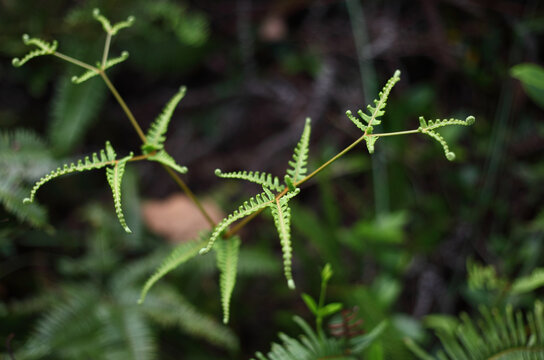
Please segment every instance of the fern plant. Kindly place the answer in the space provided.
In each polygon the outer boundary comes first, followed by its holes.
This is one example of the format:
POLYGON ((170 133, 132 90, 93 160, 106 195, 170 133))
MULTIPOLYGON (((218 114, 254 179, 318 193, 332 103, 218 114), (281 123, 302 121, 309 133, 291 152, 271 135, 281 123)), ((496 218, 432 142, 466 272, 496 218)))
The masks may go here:
MULTIPOLYGON (((388 98, 394 86, 400 79, 400 71, 396 71, 383 88, 373 105, 368 105, 367 112, 358 110, 359 119, 348 110, 345 115, 364 133, 357 140, 309 174, 307 169, 311 126, 310 118, 306 119, 301 137, 295 148, 282 184, 279 178, 268 173, 247 171, 225 172, 216 169, 216 175, 222 178, 246 180, 261 185, 262 192, 252 197, 217 224, 212 219, 196 197, 178 174, 187 172, 187 168, 177 164, 164 148, 168 126, 174 111, 186 92, 185 87, 181 87, 164 108, 145 134, 126 103, 106 74, 106 70, 126 60, 129 56, 125 51, 117 58, 109 58, 111 39, 122 29, 130 27, 135 19, 131 17, 114 25, 96 9, 93 13, 94 18, 101 23, 106 35, 102 59, 93 66, 57 51, 58 41, 50 42, 24 35, 23 40, 25 44, 38 47, 21 59, 13 59, 13 65, 20 66, 32 59, 41 56, 52 55, 85 69, 84 73, 71 79, 74 83, 79 84, 99 75, 119 104, 142 142, 141 155, 136 156, 132 153, 118 160, 112 147, 107 143, 105 151, 77 163, 67 164, 41 178, 35 185, 26 202, 31 204, 38 189, 51 180, 63 175, 105 167, 108 182, 111 188, 116 212, 119 222, 126 232, 130 232, 122 211, 121 194, 122 176, 128 162, 147 160, 160 163, 168 173, 195 204, 212 228, 210 235, 198 253, 205 254, 217 246, 217 266, 220 271, 221 296, 225 322, 228 322, 230 297, 234 289, 239 252, 240 240, 233 236, 246 224, 265 209, 270 209, 279 237, 283 255, 283 271, 289 288, 294 289, 295 285, 292 274, 291 213, 289 201, 300 193, 302 184, 308 181, 361 142, 365 140, 369 153, 373 153, 376 141, 381 137, 420 133, 428 135, 440 143, 448 160, 453 160, 455 156, 436 129, 452 125, 472 125, 475 117, 470 116, 465 120, 452 119, 443 121, 427 121, 421 118, 419 128, 412 130, 384 133, 374 133, 374 127, 379 126, 385 113, 388 98)), ((180 264, 198 254, 192 245, 182 249, 176 249, 159 267, 146 283, 141 291, 140 302, 144 301, 146 295, 153 284, 180 264)))
POLYGON ((484 360, 488 359, 503 360, 540 359, 544 358, 544 305, 538 300, 534 305, 534 310, 526 312, 525 317, 521 311, 514 311, 510 304, 503 309, 480 307, 481 316, 475 321, 466 314, 462 314, 460 323, 455 326, 453 331, 448 331, 444 329, 438 329, 437 334, 444 348, 437 352, 436 358, 429 354, 411 340, 406 341, 407 345, 419 359, 426 360, 436 359, 443 360, 484 360))
POLYGON ((102 61, 93 66, 58 52, 58 41, 48 43, 38 38, 30 38, 26 33, 23 37, 23 42, 27 45, 33 45, 39 48, 30 52, 23 59, 13 58, 13 65, 19 67, 35 57, 47 55, 53 55, 88 70, 81 75, 72 77, 72 83, 80 84, 93 77, 100 75, 117 99, 129 118, 143 141, 142 150, 142 155, 134 157, 132 151, 128 156, 118 159, 110 143, 106 142, 106 148, 100 151, 100 156, 95 153, 90 157, 86 157, 76 163, 65 164, 46 175, 36 182, 28 197, 24 199, 24 203, 32 203, 39 188, 48 182, 58 177, 76 172, 80 172, 107 167, 106 172, 108 183, 111 187, 116 213, 121 225, 127 233, 132 232, 126 223, 122 209, 121 196, 122 179, 127 162, 131 161, 146 160, 158 162, 164 166, 180 173, 187 173, 187 168, 179 165, 164 149, 165 134, 171 118, 176 107, 185 94, 185 87, 181 87, 171 100, 167 104, 162 112, 151 125, 146 136, 143 133, 127 106, 111 83, 105 72, 106 70, 128 58, 128 52, 123 52, 120 57, 108 59, 111 38, 124 28, 130 27, 134 23, 134 18, 130 16, 127 20, 112 25, 108 19, 96 8, 93 13, 94 18, 100 22, 106 34, 106 39, 103 54, 102 61))

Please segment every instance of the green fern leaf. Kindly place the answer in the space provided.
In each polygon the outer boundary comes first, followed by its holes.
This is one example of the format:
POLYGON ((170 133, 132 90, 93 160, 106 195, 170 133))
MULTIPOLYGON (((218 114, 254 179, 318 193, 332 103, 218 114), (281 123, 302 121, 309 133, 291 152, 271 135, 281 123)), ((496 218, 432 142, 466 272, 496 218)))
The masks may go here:
POLYGON ((54 54, 58 46, 58 42, 55 40, 49 43, 37 38, 30 38, 28 34, 24 34, 22 38, 25 45, 33 45, 38 47, 39 49, 34 50, 25 55, 23 59, 15 58, 12 59, 12 65, 16 67, 20 67, 21 66, 33 58, 40 56, 54 54))
POLYGON ((253 197, 248 201, 244 202, 240 207, 231 214, 225 218, 215 227, 209 240, 206 246, 200 250, 200 254, 204 254, 210 251, 217 239, 228 226, 236 221, 270 205, 275 201, 275 197, 270 191, 263 187, 264 192, 253 197))
POLYGON ((234 236, 228 239, 218 241, 215 246, 217 265, 220 272, 220 277, 221 299, 223 310, 223 323, 227 325, 229 318, 230 301, 236 280, 239 253, 239 249, 241 242, 240 237, 234 236))
POLYGON ((288 201, 299 193, 300 189, 297 188, 278 199, 276 199, 274 203, 269 205, 274 219, 275 225, 278 231, 282 248, 283 258, 284 273, 288 283, 288 288, 295 289, 295 284, 292 275, 292 250, 291 241, 290 218, 290 209, 288 206, 288 201))
POLYGON ((165 135, 167 131, 168 125, 175 109, 178 104, 185 95, 186 91, 186 87, 183 85, 167 104, 164 108, 162 112, 151 125, 146 136, 146 143, 142 147, 144 154, 163 149, 163 144, 166 138, 165 135))
POLYGON ((373 154, 374 152, 375 147, 375 143, 379 137, 377 136, 368 136, 372 134, 373 128, 372 126, 368 126, 366 131, 367 135, 367 136, 364 137, 365 143, 366 141, 367 148, 370 154, 373 154))
POLYGON ((224 173, 219 169, 215 169, 215 175, 222 178, 229 178, 245 180, 252 182, 279 192, 283 190, 284 186, 280 184, 279 179, 276 177, 268 173, 256 171, 240 171, 234 172, 224 173))
POLYGON ((29 197, 23 200, 24 203, 29 203, 33 202, 36 193, 41 186, 54 179, 63 175, 90 170, 102 168, 111 165, 115 162, 116 156, 115 152, 109 142, 106 142, 105 149, 100 151, 100 155, 93 153, 91 158, 87 156, 83 160, 79 160, 77 163, 65 164, 61 169, 60 167, 41 178, 34 186, 31 190, 29 197))
POLYGON ((106 174, 108 182, 112 190, 116 214, 118 218, 120 223, 128 234, 132 232, 127 225, 122 209, 121 198, 121 190, 122 178, 124 174, 126 164, 133 156, 132 152, 130 155, 125 157, 114 163, 113 167, 106 168, 106 174))
POLYGON ((434 121, 430 120, 426 121, 422 116, 419 118, 420 124, 420 128, 419 126, 418 131, 431 137, 437 141, 443 148, 446 158, 452 162, 455 158, 455 153, 450 150, 448 145, 444 138, 434 130, 441 127, 449 126, 453 125, 470 126, 474 124, 475 120, 474 116, 469 116, 464 120, 454 119, 454 118, 442 120, 438 119, 434 121))
POLYGON ((450 151, 449 147, 447 143, 443 137, 438 133, 432 130, 423 129, 419 131, 429 136, 437 141, 442 147, 445 155, 448 160, 451 161, 455 160, 456 156, 454 152, 450 151))
POLYGON ((382 122, 378 118, 384 115, 385 113, 386 102, 391 91, 393 87, 400 79, 400 71, 396 70, 392 78, 389 79, 386 84, 382 90, 379 94, 379 98, 374 100, 374 106, 369 105, 367 106, 368 114, 364 113, 362 110, 358 110, 358 114, 363 121, 366 122, 366 125, 354 116, 350 110, 346 111, 346 114, 351 121, 360 129, 364 132, 366 132, 368 126, 378 125, 382 122))
POLYGON ((151 288, 156 282, 183 263, 197 255, 199 250, 200 250, 205 242, 201 237, 198 240, 185 243, 180 245, 174 249, 171 253, 161 264, 156 270, 154 274, 147 280, 142 289, 138 303, 142 304, 145 300, 147 294, 151 288))
POLYGON ((118 31, 124 28, 131 27, 134 22, 135 18, 132 16, 128 16, 127 20, 117 23, 112 26, 110 22, 106 17, 101 14, 99 9, 95 8, 93 11, 93 17, 101 23, 105 32, 111 35, 116 35, 118 31))
POLYGON ((295 148, 292 161, 289 161, 290 168, 286 172, 291 178, 294 183, 296 183, 302 179, 306 175, 307 171, 307 164, 309 145, 309 141, 311 129, 311 119, 307 117, 305 124, 301 137, 298 143, 295 148))
POLYGON ((149 160, 158 162, 171 168, 183 174, 187 172, 188 171, 187 167, 178 165, 172 157, 164 150, 159 150, 159 151, 152 155, 147 158, 149 160))
MULTIPOLYGON (((123 51, 121 56, 107 60, 107 61, 103 68, 99 62, 97 65, 97 69, 101 69, 104 71, 114 66, 115 65, 124 61, 129 57, 129 53, 127 51, 123 51)), ((89 79, 94 77, 100 75, 100 72, 95 70, 88 70, 79 76, 73 76, 70 81, 75 84, 81 84, 89 79)))
POLYGON ((80 142, 83 136, 96 117, 98 112, 102 105, 105 98, 105 87, 99 81, 95 81, 79 86, 74 86, 68 79, 64 78, 59 81, 56 93, 54 98, 50 124, 48 130, 48 136, 56 155, 63 155, 69 152, 74 146, 80 142))

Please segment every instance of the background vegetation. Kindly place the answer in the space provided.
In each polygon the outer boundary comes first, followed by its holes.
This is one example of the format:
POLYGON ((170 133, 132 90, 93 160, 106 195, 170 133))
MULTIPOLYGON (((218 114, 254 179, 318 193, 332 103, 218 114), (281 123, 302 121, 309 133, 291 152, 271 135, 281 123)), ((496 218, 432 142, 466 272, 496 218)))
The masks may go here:
POLYGON ((444 327, 449 318, 430 314, 474 313, 479 304, 502 306, 506 301, 527 310, 542 293, 539 289, 520 295, 507 293, 502 286, 467 286, 467 260, 491 266, 501 279, 515 279, 543 266, 544 204, 544 130, 542 102, 530 98, 509 71, 516 63, 543 63, 544 6, 538 1, 269 1, 50 1, 45 2, 5 0, 0 1, 0 226, 0 336, 19 358, 91 359, 180 359, 250 358, 257 350, 266 351, 280 330, 295 336, 300 331, 291 318, 294 314, 313 321, 299 294, 318 294, 320 269, 329 262, 335 272, 328 285, 328 300, 341 302, 365 321, 359 328, 368 331, 385 319, 389 322, 385 335, 366 352, 366 358, 412 359, 403 341, 406 336, 432 350, 437 341, 425 327, 444 327), (478 120, 472 128, 452 129, 446 135, 456 150, 457 161, 448 163, 438 145, 418 137, 381 139, 371 157, 361 145, 309 184, 293 204, 294 275, 298 290, 292 291, 285 286, 274 225, 269 218, 260 217, 243 229, 238 285, 232 298, 230 326, 221 326, 221 306, 212 256, 190 260, 149 294, 144 307, 136 304, 140 287, 172 245, 185 242, 207 227, 194 208, 178 195, 176 184, 154 164, 139 164, 125 174, 124 209, 133 234, 127 236, 118 225, 103 174, 65 177, 44 187, 31 211, 20 208, 31 182, 59 163, 101 149, 107 137, 121 154, 140 145, 118 105, 98 78, 76 87, 68 80, 80 70, 50 58, 39 58, 16 70, 10 60, 27 52, 20 39, 23 33, 60 41, 64 52, 92 62, 100 57, 104 35, 90 15, 96 6, 114 22, 134 14, 136 24, 116 37, 111 52, 130 51, 130 58, 112 71, 111 78, 145 129, 181 84, 189 88, 170 125, 167 148, 180 164, 188 166, 187 184, 219 214, 231 212, 253 189, 251 185, 216 178, 213 169, 252 169, 282 174, 307 116, 312 117, 311 170, 360 136, 345 117, 344 110, 364 107, 398 67, 404 78, 392 92, 383 126, 388 131, 417 128, 419 114, 431 119, 474 114, 478 120))

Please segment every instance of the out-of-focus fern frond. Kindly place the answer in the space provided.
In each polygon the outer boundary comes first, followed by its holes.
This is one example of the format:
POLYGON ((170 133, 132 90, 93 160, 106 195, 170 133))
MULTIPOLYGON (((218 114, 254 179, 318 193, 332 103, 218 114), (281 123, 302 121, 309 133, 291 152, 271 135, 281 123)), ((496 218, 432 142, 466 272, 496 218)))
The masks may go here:
POLYGON ((241 171, 224 173, 219 169, 215 169, 215 175, 222 178, 226 178, 239 179, 249 181, 271 189, 279 192, 283 190, 284 186, 280 183, 278 178, 270 174, 265 172, 254 171, 241 171))
POLYGON ((95 8, 93 11, 93 17, 101 23, 105 32, 111 35, 116 35, 118 31, 124 28, 131 27, 135 20, 134 16, 128 16, 127 20, 117 23, 112 26, 110 22, 106 17, 101 14, 99 9, 95 8))
POLYGON ((54 54, 59 43, 55 40, 49 43, 37 38, 30 38, 29 34, 24 34, 22 38, 25 45, 33 45, 38 47, 39 49, 34 50, 25 55, 22 59, 17 58, 13 58, 12 63, 14 67, 20 67, 31 59, 39 56, 48 55, 54 54))
POLYGON ((174 249, 171 253, 161 264, 156 270, 154 274, 147 280, 141 291, 139 303, 143 303, 148 292, 155 283, 171 271, 178 267, 179 265, 196 256, 204 243, 204 234, 198 240, 185 243, 180 245, 174 249))
POLYGON ((141 309, 155 321, 164 326, 177 326, 185 332, 193 336, 204 339, 211 343, 223 348, 234 350, 238 349, 239 343, 235 334, 227 327, 216 321, 208 315, 203 314, 183 297, 173 289, 162 284, 154 292, 149 294, 145 306, 141 309))
POLYGON ((223 308, 223 323, 228 323, 229 317, 230 301, 236 280, 238 263, 239 251, 241 241, 239 237, 235 236, 224 240, 219 240, 215 246, 217 265, 220 272, 220 278, 221 300, 223 308))
POLYGON ((290 168, 286 172, 290 177, 293 182, 296 183, 302 179, 306 175, 307 171, 307 163, 309 147, 309 143, 311 128, 311 118, 306 118, 304 129, 302 133, 301 137, 294 150, 293 159, 289 162, 290 168))
MULTIPOLYGON (((521 311, 515 312, 510 304, 504 309, 491 309, 484 307, 480 307, 481 317, 475 320, 471 318, 466 314, 461 314, 461 322, 454 333, 437 330, 437 335, 441 341, 443 349, 437 353, 436 358, 442 360, 485 360, 492 359, 503 360, 526 359, 544 359, 544 305, 538 300, 534 306, 534 310, 526 313, 524 317, 521 311)), ((408 342, 407 344, 420 359, 428 360, 434 358, 414 343, 408 342)))
POLYGON ((166 138, 165 136, 170 121, 174 111, 178 104, 185 95, 186 91, 186 87, 182 86, 179 90, 166 105, 161 113, 154 121, 151 125, 146 135, 146 143, 142 147, 144 154, 163 149, 166 138))
POLYGON ((48 222, 46 209, 38 204, 23 204, 23 200, 27 194, 28 190, 20 188, 14 183, 5 179, 0 182, 0 202, 5 208, 9 212, 21 221, 27 222, 33 226, 40 228, 47 226, 48 222))
POLYGON ((57 86, 57 90, 53 100, 53 105, 51 115, 52 120, 48 128, 48 137, 54 152, 58 155, 63 155, 71 151, 76 144, 80 143, 86 131, 96 118, 105 98, 105 87, 98 81, 89 82, 80 86, 74 86, 68 79, 64 78, 59 81, 57 86))
POLYGON ((541 287, 544 286, 544 268, 537 268, 529 275, 517 278, 513 283, 510 289, 510 293, 516 295, 529 292, 541 287))
POLYGON ((171 168, 182 174, 186 173, 188 171, 187 167, 178 165, 172 156, 171 156, 164 150, 160 150, 155 153, 156 154, 150 155, 147 159, 149 160, 158 162, 171 168))
POLYGON ((125 157, 114 163, 112 167, 107 167, 106 172, 107 180, 112 190, 113 197, 115 209, 115 211, 120 223, 128 234, 132 232, 127 225, 125 219, 122 209, 121 198, 121 190, 122 178, 124 174, 126 162, 133 157, 132 152, 129 156, 125 157))
POLYGON ((305 360, 326 359, 355 360, 358 358, 349 354, 349 348, 346 348, 344 339, 322 337, 318 336, 302 318, 295 316, 294 320, 302 329, 305 335, 300 335, 298 339, 290 337, 283 333, 279 333, 279 337, 282 341, 282 344, 274 343, 272 344, 270 352, 265 355, 260 352, 256 352, 254 360, 305 360))

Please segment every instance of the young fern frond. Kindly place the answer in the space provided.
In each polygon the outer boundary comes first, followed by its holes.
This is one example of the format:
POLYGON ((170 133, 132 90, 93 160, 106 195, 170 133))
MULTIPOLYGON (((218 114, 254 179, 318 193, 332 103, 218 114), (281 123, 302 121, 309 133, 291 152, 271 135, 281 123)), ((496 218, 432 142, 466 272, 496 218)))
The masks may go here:
POLYGON ((246 180, 260 185, 279 192, 283 190, 285 186, 280 183, 278 178, 268 173, 256 171, 240 171, 234 172, 224 173, 219 169, 215 169, 215 175, 222 178, 228 178, 246 180))
POLYGON ((47 212, 43 207, 36 203, 30 204, 22 204, 21 199, 25 198, 26 192, 11 181, 7 181, 4 179, 0 184, 0 204, 8 211, 21 221, 25 221, 35 227, 40 228, 47 228, 47 212))
MULTIPOLYGON (((400 79, 401 71, 396 70, 393 76, 387 82, 379 94, 379 98, 374 100, 374 106, 371 105, 367 105, 368 115, 361 110, 358 110, 357 114, 367 124, 365 124, 352 114, 350 110, 346 111, 347 117, 365 134, 371 134, 374 125, 378 125, 382 122, 378 118, 384 115, 388 97, 393 87, 400 79)), ((377 140, 377 137, 371 136, 365 136, 364 140, 365 140, 369 153, 374 153, 374 145, 377 140)))
POLYGON ((217 266, 220 272, 221 301, 223 309, 223 323, 227 324, 229 319, 230 301, 236 280, 239 251, 241 240, 237 235, 230 238, 218 241, 215 246, 217 266))
POLYGON ((111 35, 116 35, 118 31, 124 28, 131 27, 134 22, 135 18, 132 16, 128 16, 127 20, 117 23, 112 26, 110 22, 106 17, 101 14, 99 9, 95 8, 93 11, 93 17, 101 23, 103 28, 105 32, 111 35))
POLYGON ((444 150, 444 154, 449 161, 455 160, 455 154, 452 150, 451 152, 448 144, 441 135, 434 130, 445 126, 456 125, 467 126, 471 126, 475 120, 474 116, 468 116, 465 120, 453 119, 436 120, 433 122, 432 120, 426 121, 421 115, 419 118, 419 126, 418 131, 422 133, 428 135, 437 141, 441 145, 444 150))
POLYGON ((231 224, 240 219, 250 215, 255 212, 267 207, 275 201, 274 195, 270 191, 264 192, 250 198, 249 201, 245 201, 240 207, 231 214, 220 222, 214 229, 206 246, 200 250, 200 254, 205 254, 211 250, 215 242, 225 229, 227 229, 231 224))
POLYGON ((121 190, 122 178, 124 174, 126 162, 133 157, 132 152, 130 155, 123 158, 113 164, 113 167, 106 168, 106 174, 108 182, 112 190, 113 197, 114 201, 115 211, 120 223, 124 229, 127 233, 131 233, 130 229, 127 225, 122 209, 121 198, 121 190))
MULTIPOLYGON (((106 64, 102 68, 101 64, 97 64, 97 69, 100 69, 104 71, 124 61, 129 57, 129 53, 127 51, 123 51, 121 55, 118 57, 107 60, 106 64)), ((100 72, 93 70, 88 70, 79 76, 73 76, 71 79, 72 83, 80 84, 93 77, 98 76, 100 72)))
POLYGON ((434 130, 438 128, 452 125, 469 126, 473 125, 475 121, 474 116, 468 116, 466 120, 454 119, 446 119, 442 120, 438 119, 433 122, 432 120, 427 121, 421 116, 419 119, 420 123, 420 127, 418 129, 419 132, 426 134, 438 141, 443 148, 446 158, 452 162, 455 158, 455 153, 450 150, 448 145, 444 138, 434 130))
POLYGON ((197 240, 188 242, 182 244, 175 248, 156 270, 152 276, 148 279, 142 288, 138 302, 140 305, 144 302, 147 294, 153 285, 160 279, 183 263, 197 255, 205 242, 204 237, 202 236, 197 240))
POLYGON ((27 34, 23 34, 22 38, 25 45, 34 45, 39 48, 32 51, 25 55, 22 59, 16 58, 12 58, 12 65, 16 67, 20 67, 21 66, 33 58, 40 56, 46 55, 50 55, 54 54, 59 43, 55 40, 49 43, 37 38, 32 38, 27 34))
MULTIPOLYGON (((542 359, 544 355, 544 305, 538 300, 534 305, 534 310, 527 313, 525 322, 520 311, 514 312, 510 304, 503 310, 491 309, 484 307, 480 307, 481 318, 475 321, 465 314, 461 314, 461 322, 453 333, 437 329, 437 334, 444 348, 438 352, 436 358, 442 360, 477 360, 498 359, 502 360, 517 359, 542 359)), ((434 358, 412 342, 407 342, 407 345, 419 359, 429 360, 434 358)))
POLYGON ((149 160, 158 162, 171 168, 182 174, 186 173, 188 171, 187 167, 178 165, 172 156, 171 156, 164 150, 160 150, 155 153, 156 154, 150 155, 147 159, 149 160))
POLYGON ((185 95, 186 91, 186 87, 182 86, 176 94, 169 101, 161 113, 150 126, 150 127, 146 135, 146 143, 142 147, 144 154, 163 149, 164 144, 163 144, 166 139, 165 135, 170 121, 174 111, 178 104, 185 95))
POLYGON ((311 118, 306 118, 304 129, 300 139, 295 148, 292 161, 288 161, 291 168, 286 171, 291 178, 294 183, 298 182, 306 175, 307 171, 307 163, 309 147, 309 141, 311 129, 311 118))
POLYGON ((280 198, 275 200, 275 202, 269 205, 280 239, 281 247, 282 247, 283 259, 284 273, 287 280, 288 286, 291 290, 295 288, 295 284, 292 275, 292 257, 291 234, 290 225, 291 211, 288 205, 288 201, 299 193, 301 189, 297 188, 295 190, 288 193, 280 198))
POLYGON ((30 196, 23 200, 24 203, 29 203, 33 202, 36 193, 41 186, 54 179, 63 175, 90 170, 97 169, 113 164, 116 159, 116 154, 109 141, 107 141, 104 149, 100 151, 99 156, 97 153, 93 153, 91 157, 87 156, 82 160, 80 160, 76 163, 66 164, 61 168, 60 167, 46 175, 42 177, 39 181, 35 183, 34 187, 31 189, 30 196))
POLYGON ((382 122, 378 118, 384 115, 385 113, 386 102, 391 91, 394 85, 400 80, 400 76, 401 72, 398 70, 396 70, 393 76, 387 82, 379 94, 379 98, 374 100, 375 106, 367 105, 368 114, 365 114, 361 109, 357 112, 361 119, 365 121, 367 125, 365 125, 358 119, 354 116, 350 110, 346 111, 346 114, 351 121, 359 128, 363 131, 366 131, 367 126, 379 125, 382 122))

